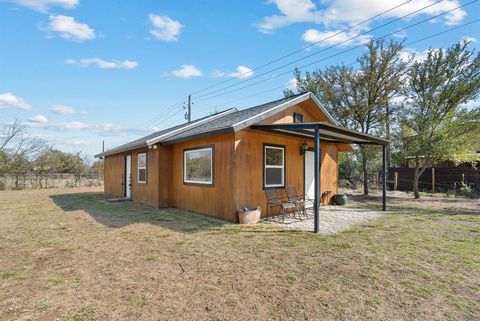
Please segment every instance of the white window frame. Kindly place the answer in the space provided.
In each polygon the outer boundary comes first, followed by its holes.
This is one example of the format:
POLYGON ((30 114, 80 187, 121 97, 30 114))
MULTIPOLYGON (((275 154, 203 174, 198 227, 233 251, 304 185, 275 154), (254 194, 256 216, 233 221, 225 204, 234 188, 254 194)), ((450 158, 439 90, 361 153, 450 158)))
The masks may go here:
POLYGON ((138 153, 137 156, 137 182, 140 183, 144 183, 144 185, 147 181, 147 153, 145 152, 141 153, 138 153), (140 157, 141 155, 145 155, 145 166, 141 167, 140 164, 140 157), (140 170, 143 169, 145 170, 145 180, 143 181, 140 180, 140 170))
POLYGON ((214 155, 213 146, 211 147, 204 147, 188 149, 184 150, 183 161, 184 162, 183 167, 183 180, 184 184, 190 184, 209 185, 213 185, 214 168, 213 167, 214 159, 214 155), (210 166, 211 176, 209 181, 197 181, 187 180, 186 170, 187 168, 187 161, 186 163, 187 158, 187 154, 191 152, 197 152, 201 151, 209 151, 210 153, 210 161, 211 159, 210 166))
POLYGON ((269 145, 264 145, 264 188, 283 187, 285 186, 285 147, 269 145), (281 165, 267 165, 267 157, 266 155, 267 149, 272 149, 281 150, 282 152, 283 164, 281 165), (267 178, 266 176, 267 172, 267 168, 280 168, 282 169, 281 174, 282 180, 281 184, 267 184, 267 178))

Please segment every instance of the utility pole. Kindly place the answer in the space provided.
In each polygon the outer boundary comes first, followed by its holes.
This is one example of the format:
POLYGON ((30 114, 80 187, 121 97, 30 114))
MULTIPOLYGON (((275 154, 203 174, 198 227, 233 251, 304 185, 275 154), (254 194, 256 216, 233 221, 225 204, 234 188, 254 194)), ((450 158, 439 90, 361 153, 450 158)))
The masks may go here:
POLYGON ((187 104, 186 108, 184 105, 184 109, 188 109, 187 110, 185 114, 185 119, 189 122, 191 122, 191 104, 192 106, 191 99, 191 95, 189 95, 188 98, 187 104))
POLYGON ((103 139, 102 144, 102 154, 105 150, 105 142, 103 139))

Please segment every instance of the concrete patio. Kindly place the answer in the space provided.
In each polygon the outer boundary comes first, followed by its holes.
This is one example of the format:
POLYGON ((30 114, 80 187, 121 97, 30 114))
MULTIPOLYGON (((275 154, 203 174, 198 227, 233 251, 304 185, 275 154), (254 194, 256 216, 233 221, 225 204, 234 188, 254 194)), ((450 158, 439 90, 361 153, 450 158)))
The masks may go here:
MULTIPOLYGON (((386 212, 380 211, 374 211, 366 209, 353 208, 340 206, 322 206, 320 209, 320 228, 319 232, 323 234, 330 234, 337 233, 386 214, 386 212)), ((313 209, 307 209, 307 219, 303 214, 300 219, 298 213, 294 219, 293 213, 286 216, 284 222, 282 222, 282 216, 277 216, 263 220, 262 223, 269 224, 273 224, 288 228, 296 229, 306 231, 314 231, 313 209)))

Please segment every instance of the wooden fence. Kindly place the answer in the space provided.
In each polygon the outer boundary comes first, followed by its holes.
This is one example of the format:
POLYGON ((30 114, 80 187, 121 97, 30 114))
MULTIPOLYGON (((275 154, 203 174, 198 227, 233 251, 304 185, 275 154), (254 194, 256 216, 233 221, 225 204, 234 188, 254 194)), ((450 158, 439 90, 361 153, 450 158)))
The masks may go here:
MULTIPOLYGON (((434 192, 443 192, 456 191, 465 186, 467 186, 473 191, 480 192, 480 170, 466 167, 462 168, 455 168, 441 167, 439 168, 427 168, 420 178, 419 183, 419 189, 423 191, 434 192)), ((411 191, 413 186, 414 168, 390 168, 388 175, 388 184, 390 189, 396 190, 411 191)))

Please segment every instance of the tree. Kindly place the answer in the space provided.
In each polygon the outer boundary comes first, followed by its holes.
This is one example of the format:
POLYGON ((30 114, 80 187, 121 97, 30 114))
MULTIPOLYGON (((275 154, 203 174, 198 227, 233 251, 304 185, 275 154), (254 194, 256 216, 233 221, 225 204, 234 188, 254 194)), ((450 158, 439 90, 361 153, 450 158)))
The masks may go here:
MULTIPOLYGON (((304 77, 297 69, 294 74, 297 81, 297 89, 299 93, 310 91, 315 94, 323 105, 340 125, 368 134, 384 134, 389 127, 385 126, 392 111, 387 109, 393 97, 399 94, 403 90, 402 78, 406 69, 406 63, 400 59, 399 54, 403 47, 401 42, 390 41, 387 45, 383 40, 378 39, 370 41, 367 45, 367 51, 357 59, 359 65, 358 69, 342 65, 327 67, 322 70, 318 70, 311 73, 306 72, 304 77)), ((369 157, 378 153, 372 154, 376 149, 366 145, 360 145, 360 150, 362 165, 364 194, 368 195, 369 190, 368 181, 369 157)), ((283 93, 287 96, 294 94, 292 90, 287 90, 283 93)))
POLYGON ((402 138, 406 155, 414 156, 414 170, 413 189, 415 198, 420 198, 418 185, 419 179, 429 164, 447 158, 456 162, 472 162, 477 158, 475 151, 480 133, 480 108, 467 108, 464 104, 478 98, 480 91, 480 55, 472 50, 468 50, 469 42, 460 42, 446 49, 430 49, 424 61, 418 60, 413 63, 408 72, 408 87, 405 108, 401 122, 402 138))
POLYGON ((23 173, 31 169, 31 161, 44 151, 47 147, 45 143, 41 140, 30 137, 24 133, 23 128, 16 119, 12 124, 5 126, 0 136, 0 174, 14 174, 23 173))

